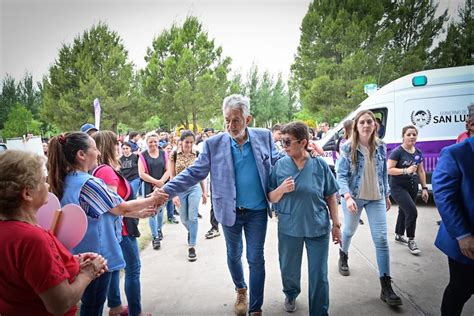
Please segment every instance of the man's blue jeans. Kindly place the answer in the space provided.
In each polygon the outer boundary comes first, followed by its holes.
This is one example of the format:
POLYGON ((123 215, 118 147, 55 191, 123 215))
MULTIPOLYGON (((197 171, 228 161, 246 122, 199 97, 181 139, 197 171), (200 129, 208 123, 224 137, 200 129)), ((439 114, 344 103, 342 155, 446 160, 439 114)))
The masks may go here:
MULTIPOLYGON (((120 244, 126 264, 125 271, 125 293, 127 297, 129 312, 129 316, 135 316, 141 313, 141 298, 140 275, 140 271, 141 265, 137 239, 135 237, 127 236, 123 236, 122 242, 120 244)), ((107 300, 108 300, 108 307, 112 308, 120 306, 122 304, 120 296, 120 270, 112 271, 112 275, 109 288, 107 300)))
POLYGON ((82 305, 81 303, 80 314, 82 316, 101 316, 103 312, 103 307, 106 299, 112 272, 106 272, 99 277, 93 280, 86 288, 81 299, 82 305))
POLYGON ((148 218, 149 225, 151 232, 153 238, 154 238, 158 237, 158 233, 159 229, 161 231, 163 224, 163 216, 164 212, 163 211, 163 207, 160 207, 158 210, 156 215, 148 218))
POLYGON ((250 289, 250 295, 249 312, 261 311, 261 307, 263 304, 264 292, 265 274, 264 245, 267 227, 268 216, 266 210, 246 210, 242 212, 236 210, 236 223, 232 226, 222 226, 225 238, 227 251, 227 263, 236 289, 247 288, 244 276, 241 258, 243 249, 242 230, 245 234, 247 255, 247 260, 249 265, 250 289))
POLYGON ((288 299, 293 300, 300 294, 301 290, 300 282, 301 276, 301 269, 303 250, 305 244, 308 259, 309 307, 309 314, 312 316, 324 316, 328 315, 329 303, 328 263, 329 237, 330 233, 317 237, 294 237, 278 232, 278 244, 280 268, 283 287, 283 291, 288 299))
POLYGON ((373 241, 375 245, 376 255, 379 272, 379 276, 381 277, 385 274, 390 277, 390 257, 387 236, 387 228, 386 205, 385 199, 383 198, 379 200, 371 201, 360 199, 355 199, 358 209, 356 214, 351 213, 347 208, 346 202, 343 198, 341 201, 344 217, 342 240, 342 250, 347 254, 349 249, 352 237, 355 233, 359 224, 362 209, 365 208, 370 228, 373 241))
POLYGON ((199 204, 202 193, 201 189, 200 184, 196 184, 184 192, 178 195, 180 200, 181 205, 179 209, 181 221, 189 233, 189 238, 188 245, 192 247, 196 246, 196 242, 198 230, 198 216, 199 204))

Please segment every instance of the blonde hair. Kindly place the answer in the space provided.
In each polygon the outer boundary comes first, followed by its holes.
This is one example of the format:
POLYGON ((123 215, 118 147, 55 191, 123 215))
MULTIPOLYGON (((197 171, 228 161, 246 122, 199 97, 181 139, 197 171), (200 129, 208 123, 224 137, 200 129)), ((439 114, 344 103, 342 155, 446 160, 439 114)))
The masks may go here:
POLYGON ((108 165, 117 170, 120 166, 119 160, 117 156, 116 147, 115 147, 118 143, 117 137, 115 133, 111 131, 105 130, 103 131, 99 131, 93 134, 92 138, 95 140, 97 148, 100 153, 98 160, 99 165, 104 164, 108 165))
MULTIPOLYGON (((352 163, 355 167, 357 163, 357 150, 359 143, 358 121, 363 115, 368 114, 372 119, 374 124, 376 124, 374 113, 368 110, 363 110, 355 116, 352 130, 351 143, 351 149, 352 163)), ((377 145, 378 139, 377 132, 377 128, 375 128, 370 136, 369 141, 369 159, 372 159, 377 145)))
POLYGON ((21 196, 24 188, 36 189, 42 179, 43 173, 45 166, 45 157, 30 152, 15 150, 8 150, 0 154, 0 214, 9 216, 16 212, 21 207, 23 200, 21 196))

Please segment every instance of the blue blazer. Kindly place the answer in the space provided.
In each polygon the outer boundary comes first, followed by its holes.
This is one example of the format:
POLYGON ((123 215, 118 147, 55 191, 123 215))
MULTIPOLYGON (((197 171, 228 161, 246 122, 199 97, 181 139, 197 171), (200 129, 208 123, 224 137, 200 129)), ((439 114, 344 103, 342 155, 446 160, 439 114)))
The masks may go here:
POLYGON ((456 238, 468 234, 474 235, 474 203, 472 199, 474 192, 474 136, 460 143, 447 147, 442 151, 438 162, 433 174, 432 181, 435 202, 442 219, 436 240, 435 245, 449 257, 454 260, 462 263, 474 265, 474 261, 464 256, 461 252, 456 238))
MULTIPOLYGON (((183 171, 163 187, 164 191, 170 195, 170 198, 205 179, 210 171, 213 208, 217 221, 226 226, 232 226, 235 224, 236 212, 236 198, 235 175, 234 166, 231 149, 231 139, 228 133, 221 133, 210 138, 204 142, 203 149, 195 163, 183 171)), ((266 129, 254 128, 248 128, 248 132, 250 136, 250 142, 255 159, 262 186, 264 193, 268 192, 268 185, 271 168, 279 158, 279 156, 274 147, 272 136, 270 131, 266 129)), ((271 211, 269 205, 267 205, 267 212, 271 217, 271 211)))

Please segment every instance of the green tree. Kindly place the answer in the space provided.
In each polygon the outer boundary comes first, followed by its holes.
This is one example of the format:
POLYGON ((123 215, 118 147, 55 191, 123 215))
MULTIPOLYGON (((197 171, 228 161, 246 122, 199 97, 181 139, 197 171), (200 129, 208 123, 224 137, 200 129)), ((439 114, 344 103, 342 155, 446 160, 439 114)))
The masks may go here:
POLYGON ((15 81, 16 80, 7 74, 2 83, 2 91, 0 97, 0 130, 6 121, 9 113, 12 108, 19 103, 25 106, 30 111, 31 111, 35 119, 39 119, 39 111, 42 105, 41 86, 39 83, 34 83, 32 75, 26 72, 24 76, 17 84, 15 81))
POLYGON ((440 17, 435 17, 436 6, 430 0, 372 1, 343 0, 341 1, 315 0, 310 5, 307 13, 302 22, 300 42, 292 69, 292 86, 297 89, 303 108, 315 113, 323 120, 332 123, 339 121, 359 104, 366 96, 363 91, 364 84, 375 83, 381 86, 403 75, 426 68, 430 49, 434 40, 440 33, 447 16, 447 10, 440 17))
POLYGON ((270 128, 276 123, 287 122, 293 117, 295 100, 289 93, 280 73, 276 80, 268 72, 260 73, 256 65, 253 64, 247 75, 246 81, 242 82, 242 76, 237 73, 231 82, 231 86, 235 87, 232 93, 239 93, 250 97, 251 108, 250 108, 253 119, 253 125, 256 126, 270 128))
POLYGON ((207 126, 218 115, 221 102, 227 91, 229 84, 227 77, 229 72, 230 58, 222 56, 222 48, 215 45, 214 40, 210 40, 206 32, 197 18, 192 16, 186 18, 182 26, 174 24, 169 30, 165 30, 153 40, 152 47, 148 48, 146 57, 147 65, 142 74, 144 91, 151 104, 154 111, 159 111, 163 125, 182 125, 187 129, 192 123, 195 133, 198 124, 207 126))
POLYGON ((41 123, 33 119, 33 115, 26 107, 18 103, 11 109, 9 113, 2 132, 3 137, 7 138, 20 137, 29 133, 38 135, 41 133, 40 128, 41 123))
POLYGON ((64 130, 77 130, 84 122, 93 122, 93 99, 99 98, 102 110, 101 121, 101 129, 108 129, 115 130, 119 122, 129 123, 134 118, 140 98, 136 97, 136 92, 132 91, 134 87, 133 66, 127 59, 128 54, 119 35, 102 22, 75 38, 72 44, 65 44, 60 48, 58 57, 49 70, 49 77, 43 81, 43 88, 44 104, 42 114, 44 120, 54 123, 64 130))
POLYGON ((15 79, 8 75, 3 79, 2 84, 2 91, 0 97, 0 129, 3 128, 11 109, 15 106, 18 101, 17 89, 15 79))
POLYGON ((439 17, 435 17, 435 15, 438 5, 429 0, 404 0, 389 2, 386 7, 387 17, 383 22, 393 35, 390 39, 385 47, 384 53, 381 57, 385 61, 381 66, 380 79, 380 83, 384 84, 407 74, 425 69, 428 65, 429 53, 434 41, 440 34, 443 29, 443 25, 447 20, 447 9, 439 17))
POLYGON ((472 0, 466 0, 464 8, 460 8, 458 11, 459 20, 455 20, 449 24, 446 38, 438 44, 438 46, 433 50, 431 55, 430 66, 434 68, 439 68, 461 66, 474 64, 474 21, 473 4, 472 0))
POLYGON ((307 13, 302 22, 300 44, 298 48, 294 63, 291 68, 292 74, 292 81, 290 85, 298 91, 301 105, 310 112, 318 113, 319 117, 331 123, 338 120, 364 99, 363 89, 364 83, 375 82, 379 67, 379 60, 384 47, 391 35, 391 31, 380 22, 386 17, 385 9, 390 1, 367 1, 345 0, 341 1, 315 0, 310 5, 307 13))

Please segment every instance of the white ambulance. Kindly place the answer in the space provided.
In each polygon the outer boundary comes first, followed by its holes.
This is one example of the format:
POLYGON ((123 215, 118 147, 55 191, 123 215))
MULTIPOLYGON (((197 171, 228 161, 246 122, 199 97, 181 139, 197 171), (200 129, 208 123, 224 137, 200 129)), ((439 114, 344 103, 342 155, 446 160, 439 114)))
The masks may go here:
POLYGON ((423 71, 404 76, 382 87, 365 100, 325 136, 319 143, 325 151, 324 158, 330 166, 334 166, 336 158, 335 146, 338 138, 343 136, 343 121, 353 119, 357 113, 363 110, 371 110, 382 122, 382 132, 380 136, 387 145, 388 153, 402 142, 402 128, 407 125, 415 125, 419 132, 416 146, 424 153, 424 166, 427 173, 428 183, 431 183, 431 175, 436 165, 441 149, 446 146, 454 144, 458 135, 466 130, 465 123, 468 105, 474 104, 474 66, 464 66, 423 71))

